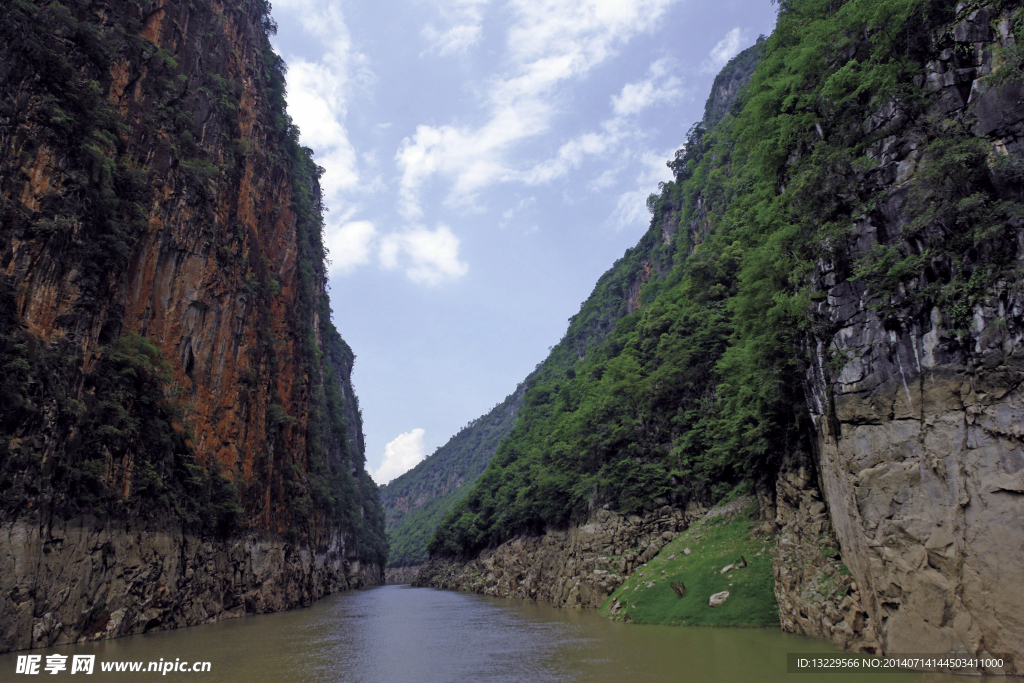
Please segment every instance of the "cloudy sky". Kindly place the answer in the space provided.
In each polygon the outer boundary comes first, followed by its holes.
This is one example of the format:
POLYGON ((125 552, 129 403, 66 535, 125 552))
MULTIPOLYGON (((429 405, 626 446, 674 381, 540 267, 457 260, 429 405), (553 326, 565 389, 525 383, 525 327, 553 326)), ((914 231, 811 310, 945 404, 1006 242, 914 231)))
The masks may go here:
POLYGON ((599 277, 645 230, 650 219, 644 201, 670 173, 665 165, 700 116, 714 76, 725 61, 774 27, 775 6, 764 0, 274 0, 273 14, 280 28, 273 44, 288 63, 288 110, 326 171, 324 182, 333 320, 357 356, 354 381, 363 412, 368 468, 380 484, 404 472, 506 396, 544 358, 599 277))

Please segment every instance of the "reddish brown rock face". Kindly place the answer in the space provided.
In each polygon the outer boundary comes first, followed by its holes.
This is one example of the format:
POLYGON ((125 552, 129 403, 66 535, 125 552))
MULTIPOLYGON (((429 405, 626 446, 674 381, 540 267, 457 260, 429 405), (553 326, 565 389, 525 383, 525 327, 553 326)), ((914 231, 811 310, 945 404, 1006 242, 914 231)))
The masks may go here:
MULTIPOLYGON (((62 390, 88 410, 98 400, 89 378, 111 343, 130 332, 147 338, 161 350, 171 372, 165 390, 185 407, 176 428, 188 430, 196 464, 234 481, 248 528, 312 533, 331 524, 316 508, 312 471, 329 465, 345 471, 357 491, 365 484, 358 410, 349 382, 352 354, 329 326, 320 235, 318 169, 295 141, 296 134, 283 110, 283 67, 269 46, 264 27, 269 20, 258 2, 74 2, 65 8, 41 0, 6 11, 0 83, 6 103, 0 116, 0 269, 10 316, 3 331, 13 347, 29 338, 31 348, 60 348, 65 360, 62 390)), ((63 458, 76 430, 57 414, 41 417, 5 424, 12 449, 35 448, 30 440, 42 438, 41 459, 63 458)), ((105 484, 129 498, 140 457, 132 443, 106 453, 105 484)), ((33 394, 46 404, 46 390, 33 394)), ((27 494, 31 506, 43 502, 27 494)))
POLYGON ((0 649, 35 646, 192 623, 241 611, 265 611, 293 606, 338 589, 380 580, 386 551, 379 498, 365 470, 358 404, 349 380, 354 357, 329 320, 321 232, 319 173, 284 109, 284 65, 269 47, 267 5, 256 0, 170 0, 109 2, 29 0, 0 7, 0 373, 0 565, 7 568, 0 649), (132 566, 103 562, 93 580, 72 578, 70 597, 53 596, 43 572, 24 571, 43 562, 96 564, 94 537, 113 547, 138 547, 151 566, 165 566, 160 581, 133 585, 131 605, 94 593, 108 572, 131 574, 132 566), (189 588, 189 568, 164 558, 161 550, 201 542, 209 556, 229 556, 249 582, 211 573, 207 588, 189 588), (123 624, 98 634, 76 614, 126 614, 123 624), (217 593, 223 609, 209 615, 194 606, 217 593), (72 525, 84 541, 69 546, 59 530, 72 525), (270 565, 253 555, 263 546, 276 548, 270 565), (168 543, 150 542, 169 532, 168 543))

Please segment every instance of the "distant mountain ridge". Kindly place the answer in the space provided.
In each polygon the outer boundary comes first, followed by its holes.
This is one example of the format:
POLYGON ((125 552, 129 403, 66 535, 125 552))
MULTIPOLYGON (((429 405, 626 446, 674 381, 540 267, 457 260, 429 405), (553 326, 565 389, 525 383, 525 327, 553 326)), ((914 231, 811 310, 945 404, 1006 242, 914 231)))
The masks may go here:
POLYGON ((390 540, 388 567, 416 566, 427 560, 427 546, 437 526, 447 513, 474 484, 489 462, 498 444, 512 429, 525 388, 522 384, 488 413, 470 422, 446 443, 411 470, 379 488, 385 515, 385 528, 390 540))

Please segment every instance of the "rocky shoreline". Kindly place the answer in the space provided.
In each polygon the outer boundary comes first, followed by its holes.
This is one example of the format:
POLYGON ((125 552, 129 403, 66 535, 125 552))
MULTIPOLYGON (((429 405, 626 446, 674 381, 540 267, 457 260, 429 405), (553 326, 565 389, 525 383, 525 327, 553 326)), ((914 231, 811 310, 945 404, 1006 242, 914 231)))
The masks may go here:
POLYGON ((395 567, 387 567, 385 570, 385 579, 384 583, 389 585, 398 584, 406 584, 413 583, 422 565, 413 565, 415 566, 395 567))
POLYGON ((563 607, 598 607, 625 579, 634 568, 647 562, 691 523, 706 513, 706 509, 695 505, 683 510, 667 506, 644 515, 621 515, 608 510, 598 510, 587 523, 564 531, 550 530, 542 536, 514 538, 468 562, 436 558, 424 563, 413 585, 466 591, 491 596, 541 600, 563 607))
POLYGON ((130 523, 82 519, 45 524, 29 517, 0 525, 0 590, 5 618, 0 629, 0 652, 83 642, 216 622, 221 620, 306 606, 330 593, 384 583, 383 569, 363 564, 348 555, 344 537, 335 533, 326 544, 316 549, 259 533, 249 533, 222 541, 196 537, 174 530, 154 531, 130 523))

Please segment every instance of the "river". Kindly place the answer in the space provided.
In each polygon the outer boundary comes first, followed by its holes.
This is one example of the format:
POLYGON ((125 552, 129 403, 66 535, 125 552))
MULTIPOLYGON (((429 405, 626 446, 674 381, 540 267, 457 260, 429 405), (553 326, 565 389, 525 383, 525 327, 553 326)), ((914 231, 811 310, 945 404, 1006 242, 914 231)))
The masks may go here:
POLYGON ((540 604, 406 586, 390 586, 334 595, 303 609, 103 642, 0 655, 0 681, 58 680, 111 681, 188 681, 208 683, 390 683, 475 682, 512 683, 657 681, 662 682, 727 683, 824 680, 833 683, 956 682, 980 680, 934 674, 902 673, 842 674, 787 674, 786 652, 835 652, 825 643, 768 629, 715 629, 629 625, 607 621, 593 611, 563 610, 540 604), (210 662, 209 673, 102 673, 102 663, 161 661, 210 662), (18 655, 42 655, 39 676, 16 675, 18 655), (91 677, 70 673, 72 655, 96 655, 91 677), (67 669, 52 675, 43 670, 49 654, 67 655, 67 669))

